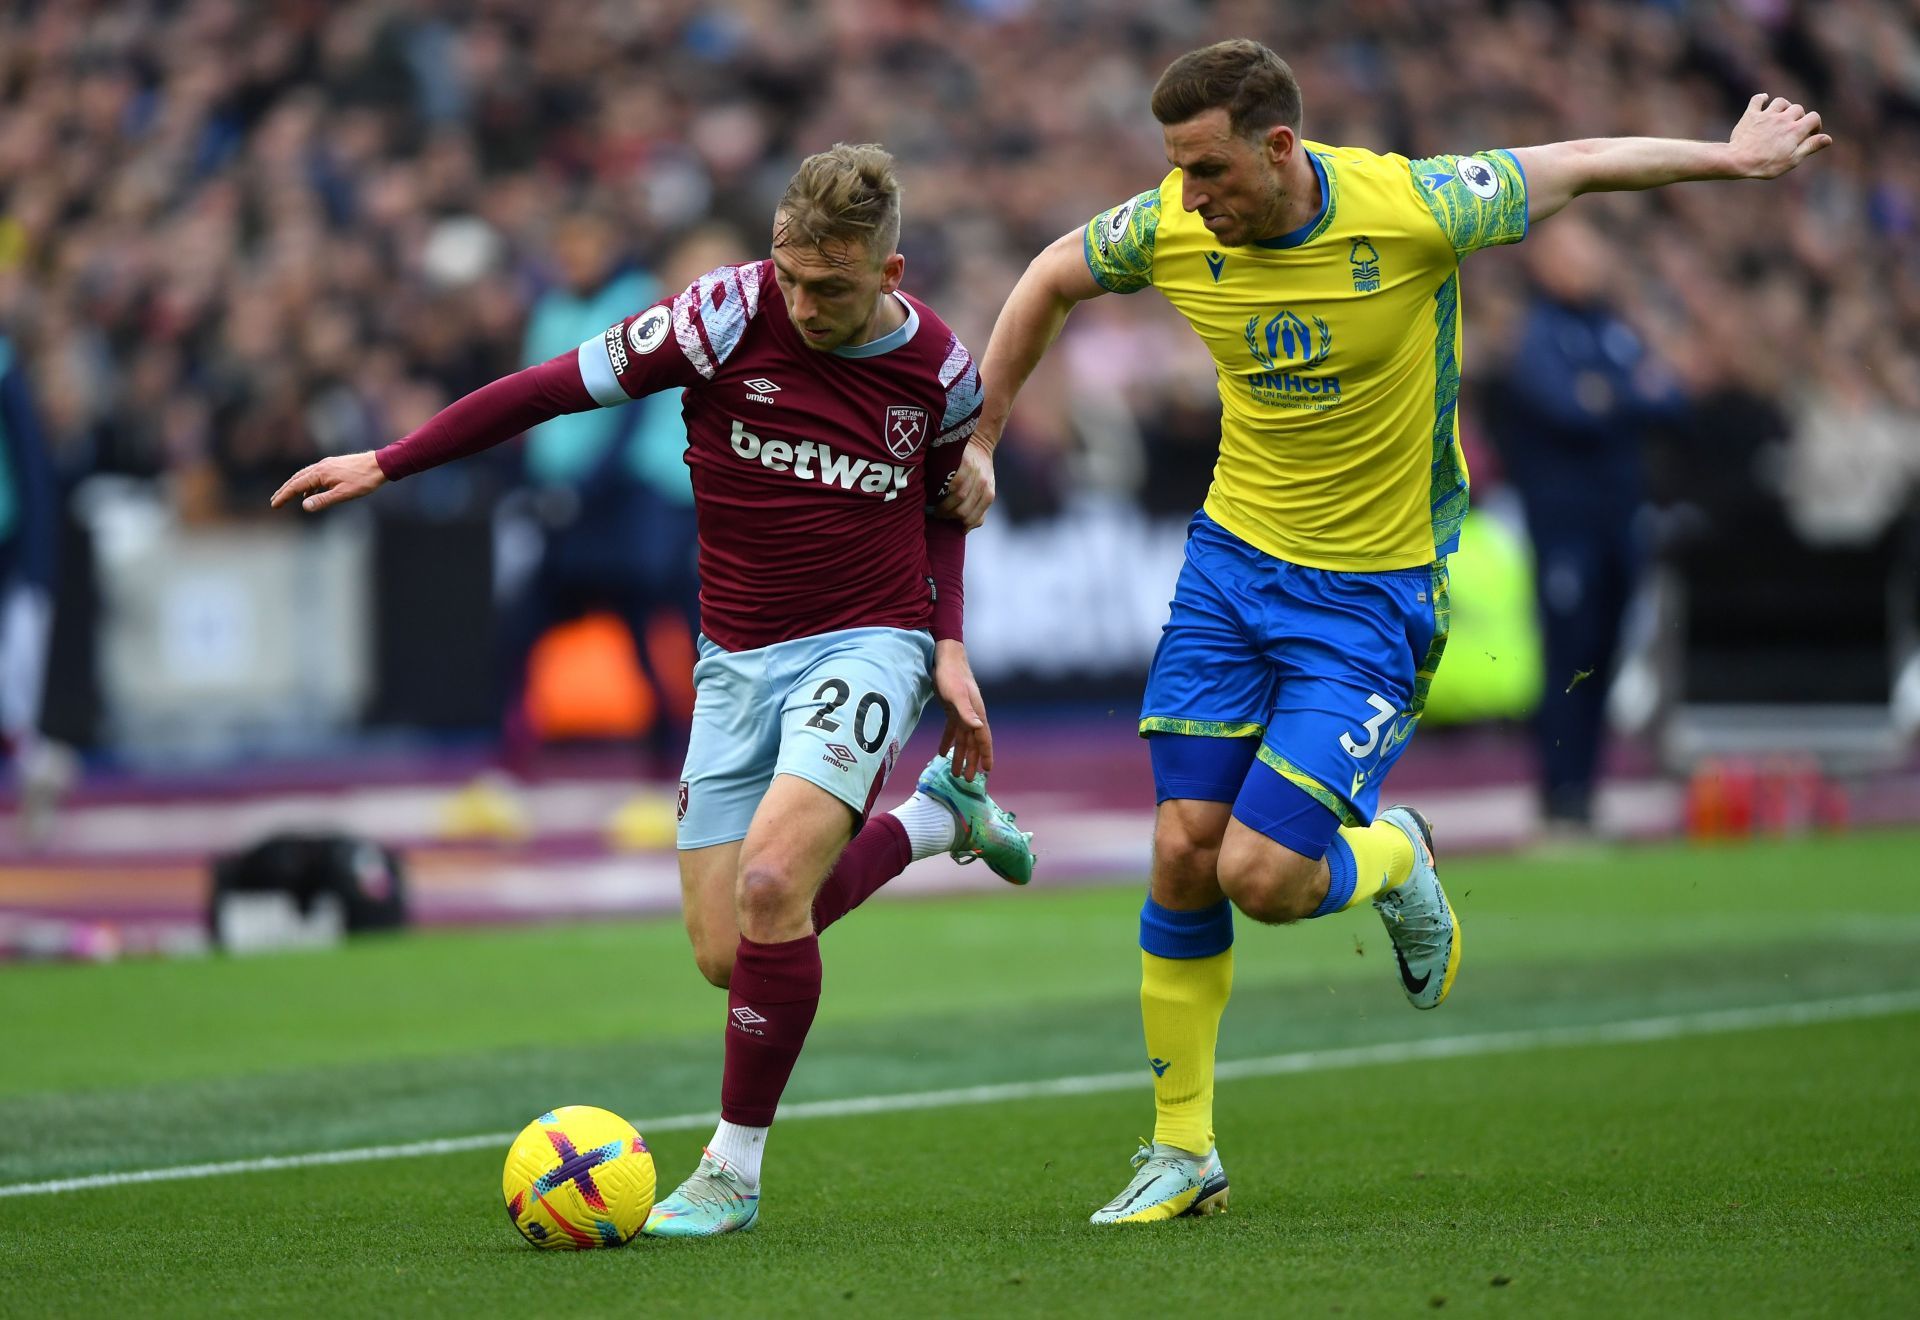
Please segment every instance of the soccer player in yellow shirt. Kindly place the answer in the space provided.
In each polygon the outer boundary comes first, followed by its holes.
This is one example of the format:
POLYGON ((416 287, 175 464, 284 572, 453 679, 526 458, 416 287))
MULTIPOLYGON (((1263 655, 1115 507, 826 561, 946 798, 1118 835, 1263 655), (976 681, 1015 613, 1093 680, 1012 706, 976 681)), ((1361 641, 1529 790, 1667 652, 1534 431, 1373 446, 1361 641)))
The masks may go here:
POLYGON ((1019 389, 1080 300, 1156 287, 1189 321, 1213 354, 1223 409, 1221 445, 1209 496, 1190 526, 1185 562, 1148 681, 1139 730, 1148 738, 1158 801, 1149 896, 1141 912, 1142 1011, 1157 1112, 1154 1141, 1135 1156, 1136 1176, 1093 1222, 1143 1222, 1224 1210, 1229 1189, 1212 1128, 1216 1035, 1232 981, 1232 906, 1259 922, 1282 923, 1336 913, 1370 899, 1386 923, 1404 992, 1418 1009, 1444 1001, 1460 964, 1460 927, 1437 878, 1428 821, 1404 805, 1376 813, 1381 783, 1416 726, 1448 634, 1448 561, 1467 507, 1468 478, 1456 431, 1461 345, 1459 259, 1482 247, 1515 242, 1582 192, 1646 189, 1689 180, 1776 177, 1831 143, 1816 115, 1782 98, 1755 97, 1725 143, 1643 138, 1597 139, 1415 160, 1304 140, 1299 88, 1288 65, 1261 43, 1234 39, 1183 55, 1165 71, 1151 99, 1173 169, 1162 182, 1053 243, 1033 261, 999 315, 983 365, 984 411, 947 508, 976 522, 993 496, 989 456, 1019 389))

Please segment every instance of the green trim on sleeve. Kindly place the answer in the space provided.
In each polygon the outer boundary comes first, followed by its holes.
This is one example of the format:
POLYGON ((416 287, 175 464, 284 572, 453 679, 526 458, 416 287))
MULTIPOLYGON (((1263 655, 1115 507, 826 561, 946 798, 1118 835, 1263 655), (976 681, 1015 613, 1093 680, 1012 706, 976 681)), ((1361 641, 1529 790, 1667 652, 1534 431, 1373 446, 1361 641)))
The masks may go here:
POLYGON ((1453 248, 1457 258, 1486 247, 1517 242, 1525 236, 1528 228, 1527 181, 1516 157, 1510 151, 1496 150, 1469 155, 1443 155, 1410 162, 1412 185, 1453 248))
POLYGON ((1158 190, 1144 193, 1091 219, 1083 232, 1083 253, 1093 278, 1108 291, 1122 294, 1137 292, 1151 286, 1154 249, 1161 209, 1158 190))

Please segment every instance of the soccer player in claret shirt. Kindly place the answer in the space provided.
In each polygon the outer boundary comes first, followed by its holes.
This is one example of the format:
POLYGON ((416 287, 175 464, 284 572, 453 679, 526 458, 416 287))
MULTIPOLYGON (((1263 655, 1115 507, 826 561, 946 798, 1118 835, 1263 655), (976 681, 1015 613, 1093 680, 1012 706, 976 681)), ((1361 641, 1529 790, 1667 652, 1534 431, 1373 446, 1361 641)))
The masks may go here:
POLYGON ((1467 475, 1457 436, 1461 257, 1489 245, 1515 242, 1582 192, 1646 189, 1693 179, 1775 178, 1830 143, 1816 116, 1782 98, 1755 97, 1725 143, 1607 138, 1415 160, 1302 140, 1300 89, 1287 65, 1262 44, 1238 39, 1185 54, 1166 69, 1151 98, 1172 170, 1161 183, 1059 239, 1032 262, 1001 311, 983 364, 983 416, 946 508, 971 522, 992 496, 989 455, 1019 389, 1077 301, 1156 287, 1189 321, 1213 355, 1223 412, 1220 452, 1206 506, 1193 520, 1169 619, 1150 671, 1142 713, 1158 797, 1150 891, 1141 915, 1142 1010, 1157 1111, 1154 1141, 1136 1155, 1137 1174, 1094 1222, 1154 1221, 1224 1209, 1228 1185, 1212 1131, 1217 1028, 1232 984, 1232 907, 1270 924, 1330 915, 1371 899, 1386 924, 1404 993, 1420 1009, 1445 1000, 1461 959, 1460 927, 1437 878, 1429 823, 1408 806, 1376 813, 1381 783, 1413 734, 1448 633, 1448 563, 1467 504, 1467 475))
POLYGON ((980 380, 967 349, 928 306, 900 292, 900 195, 889 155, 876 146, 839 146, 804 161, 775 212, 771 260, 715 270, 566 354, 483 387, 379 452, 329 458, 294 475, 273 498, 317 510, 506 439, 548 418, 682 386, 698 526, 702 632, 678 836, 685 919, 701 971, 729 992, 720 1124, 694 1174, 656 1207, 644 1231, 655 1236, 704 1236, 748 1228, 756 1221, 764 1139, 821 997, 819 933, 915 859, 944 851, 1024 885, 1033 871, 1031 841, 985 793, 992 739, 961 639, 963 524, 928 512, 956 468, 979 412, 980 380), (901 808, 868 815, 897 755, 931 694, 947 708, 942 749, 901 808))

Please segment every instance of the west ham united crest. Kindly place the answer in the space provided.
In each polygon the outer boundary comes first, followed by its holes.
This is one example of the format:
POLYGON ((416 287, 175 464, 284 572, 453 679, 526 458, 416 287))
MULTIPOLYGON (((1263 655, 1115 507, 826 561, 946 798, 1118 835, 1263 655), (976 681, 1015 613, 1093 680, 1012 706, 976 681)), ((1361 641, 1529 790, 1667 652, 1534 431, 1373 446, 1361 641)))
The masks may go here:
POLYGON ((885 444, 895 460, 907 460, 920 450, 926 438, 928 427, 928 414, 923 408, 897 405, 888 408, 885 419, 885 444))

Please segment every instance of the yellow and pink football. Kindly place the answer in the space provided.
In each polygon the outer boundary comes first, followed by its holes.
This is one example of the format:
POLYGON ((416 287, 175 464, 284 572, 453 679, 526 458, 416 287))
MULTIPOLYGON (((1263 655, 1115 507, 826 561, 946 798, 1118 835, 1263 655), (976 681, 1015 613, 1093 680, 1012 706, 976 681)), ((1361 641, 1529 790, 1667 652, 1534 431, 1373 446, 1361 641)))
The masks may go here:
POLYGON ((632 1239, 644 1225, 654 1203, 657 1176, 651 1154, 635 1127, 614 1113, 591 1106, 566 1106, 541 1115, 520 1132, 506 1156, 502 1190, 512 1223, 525 1238, 540 1248, 570 1250, 620 1246, 632 1239))

